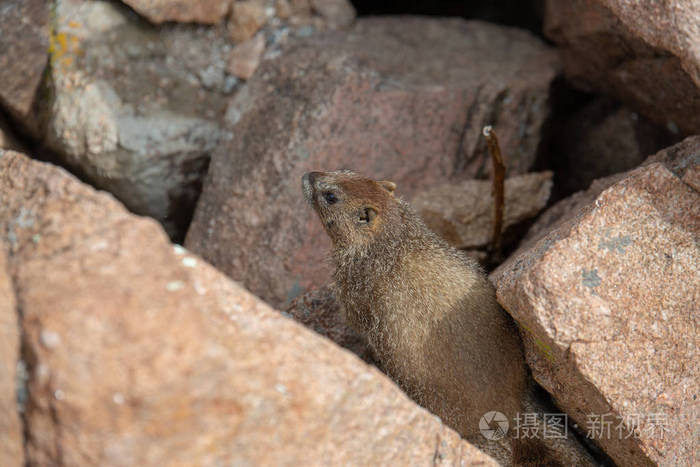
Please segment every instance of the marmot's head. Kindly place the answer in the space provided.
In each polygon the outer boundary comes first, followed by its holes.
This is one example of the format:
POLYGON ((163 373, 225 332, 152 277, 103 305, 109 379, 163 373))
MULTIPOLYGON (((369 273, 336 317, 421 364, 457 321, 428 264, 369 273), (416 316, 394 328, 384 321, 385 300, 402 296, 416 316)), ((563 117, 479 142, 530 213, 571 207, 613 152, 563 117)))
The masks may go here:
POLYGON ((382 229, 383 225, 391 215, 391 209, 396 203, 393 193, 397 185, 389 181, 376 181, 345 170, 333 172, 308 172, 302 178, 302 188, 305 198, 316 210, 327 233, 336 247, 341 247, 367 245, 382 229))

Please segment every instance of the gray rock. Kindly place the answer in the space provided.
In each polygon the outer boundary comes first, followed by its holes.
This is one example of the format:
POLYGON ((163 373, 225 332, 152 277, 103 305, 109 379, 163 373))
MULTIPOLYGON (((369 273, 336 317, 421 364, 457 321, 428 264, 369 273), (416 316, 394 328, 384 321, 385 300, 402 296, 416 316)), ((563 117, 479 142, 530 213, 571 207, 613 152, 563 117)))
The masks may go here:
POLYGON ((214 24, 218 22, 226 15, 233 0, 199 0, 195 1, 185 0, 122 0, 127 4, 154 23, 160 23, 168 21, 185 22, 194 22, 210 24, 214 24))
POLYGON ((97 187, 110 191, 136 213, 148 215, 162 222, 171 235, 183 235, 211 152, 219 140, 219 120, 225 109, 226 60, 230 47, 225 32, 208 28, 171 25, 155 29, 118 3, 99 1, 57 0, 55 12, 55 44, 51 56, 51 99, 47 100, 38 113, 47 129, 45 139, 49 148, 82 173, 97 187))
POLYGON ((0 7, 0 66, 0 104, 19 117, 27 117, 32 105, 47 62, 49 46, 48 5, 45 0, 3 0, 0 7))

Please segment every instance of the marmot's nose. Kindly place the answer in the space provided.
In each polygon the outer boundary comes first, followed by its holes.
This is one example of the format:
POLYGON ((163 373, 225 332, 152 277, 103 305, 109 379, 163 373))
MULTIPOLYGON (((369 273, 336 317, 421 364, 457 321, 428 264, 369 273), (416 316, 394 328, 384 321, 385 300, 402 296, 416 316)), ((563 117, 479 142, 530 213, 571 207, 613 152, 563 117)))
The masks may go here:
POLYGON ((313 186, 314 183, 316 178, 319 174, 319 172, 308 172, 303 175, 302 180, 302 184, 305 185, 309 184, 307 185, 313 186))
POLYGON ((311 202, 313 195, 314 188, 313 188, 316 176, 319 172, 307 172, 302 177, 302 190, 305 197, 307 201, 311 202))

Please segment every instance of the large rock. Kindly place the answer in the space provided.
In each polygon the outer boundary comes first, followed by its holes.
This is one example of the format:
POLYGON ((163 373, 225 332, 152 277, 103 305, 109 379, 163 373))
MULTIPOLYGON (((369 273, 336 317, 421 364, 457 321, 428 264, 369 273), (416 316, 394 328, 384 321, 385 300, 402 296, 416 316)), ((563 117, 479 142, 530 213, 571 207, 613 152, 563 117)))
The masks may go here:
POLYGON ((679 58, 682 67, 694 81, 696 86, 700 88, 700 4, 695 0, 647 0, 643 1, 633 0, 599 0, 608 7, 625 26, 636 35, 652 46, 669 52, 679 58))
POLYGON ((313 41, 292 43, 279 57, 264 61, 245 90, 235 96, 227 112, 232 138, 220 145, 215 153, 187 240, 188 246, 270 303, 280 306, 305 290, 327 283, 330 269, 324 259, 330 245, 312 211, 304 204, 299 188, 301 175, 311 169, 350 168, 374 177, 397 181, 400 195, 410 198, 420 190, 448 181, 459 181, 487 174, 490 166, 481 131, 483 124, 494 124, 513 175, 526 171, 533 164, 542 124, 547 115, 548 85, 559 67, 556 53, 526 32, 477 22, 404 17, 360 19, 350 31, 315 36, 313 41))
POLYGON ((3 415, 0 419, 0 465, 11 467, 19 467, 24 465, 24 457, 23 434, 18 409, 19 378, 17 374, 20 352, 20 342, 18 318, 18 311, 15 305, 15 298, 11 280, 7 268, 6 257, 4 249, 0 247, 0 411, 3 415))
POLYGON ((654 121, 667 126, 674 131, 689 134, 700 134, 700 81, 697 74, 700 55, 700 3, 694 0, 646 0, 642 2, 630 0, 547 0, 544 32, 562 49, 566 75, 574 84, 586 90, 616 97, 654 121))
POLYGON ((49 47, 48 6, 46 0, 3 0, 0 10, 0 76, 0 104, 18 117, 23 117, 29 114, 47 62, 49 47))
POLYGON ((121 0, 125 3, 147 18, 152 22, 158 24, 168 21, 185 22, 193 22, 209 24, 217 24, 228 12, 231 4, 233 0, 199 0, 195 1, 187 0, 121 0))
POLYGON ((48 78, 47 96, 37 114, 41 124, 35 135, 97 187, 110 191, 135 212, 151 216, 161 221, 171 235, 183 237, 212 151, 220 138, 219 119, 223 114, 230 81, 225 71, 230 45, 225 31, 211 28, 175 25, 156 28, 140 20, 124 6, 116 2, 72 0, 56 0, 51 41, 51 72, 48 78))
POLYGON ((410 401, 391 381, 353 355, 281 315, 198 258, 171 244, 155 221, 132 216, 108 194, 96 192, 59 169, 7 151, 0 158, 0 231, 9 233, 0 244, 10 251, 9 266, 22 315, 23 346, 28 365, 27 460, 32 465, 290 465, 380 465, 397 464, 496 465, 492 460, 462 440, 436 418, 410 401))
POLYGON ((552 394, 558 406, 565 410, 619 465, 692 465, 697 447, 696 431, 700 410, 697 400, 700 375, 699 338, 700 265, 700 193, 682 179, 692 179, 700 166, 700 138, 693 138, 656 156, 637 169, 604 182, 609 187, 594 195, 591 202, 554 222, 552 227, 539 233, 539 238, 509 259, 492 276, 497 285, 498 300, 522 326, 528 362, 536 380, 552 394))
POLYGON ((647 164, 658 162, 662 163, 683 181, 697 191, 700 192, 700 136, 688 137, 682 142, 671 147, 663 150, 649 157, 644 163, 647 164))

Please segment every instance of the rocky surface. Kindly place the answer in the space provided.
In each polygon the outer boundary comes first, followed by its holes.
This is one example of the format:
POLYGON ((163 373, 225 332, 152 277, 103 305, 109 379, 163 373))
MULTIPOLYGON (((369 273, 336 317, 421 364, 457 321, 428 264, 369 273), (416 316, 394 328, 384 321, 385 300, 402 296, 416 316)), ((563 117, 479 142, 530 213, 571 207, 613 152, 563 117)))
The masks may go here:
MULTIPOLYGON (((309 0, 309 3, 313 11, 323 18, 325 22, 329 24, 331 28, 339 28, 348 26, 354 21, 356 13, 351 3, 346 0, 309 0)), ((304 3, 303 1, 301 2, 294 2, 297 3, 304 3)))
POLYGON ((228 12, 231 4, 233 0, 199 0, 195 1, 187 0, 121 0, 154 23, 159 24, 167 21, 184 22, 193 22, 209 24, 217 24, 228 12))
POLYGON ((347 349, 369 363, 374 363, 374 358, 365 339, 351 328, 344 318, 340 305, 337 301, 334 289, 330 285, 306 293, 295 299, 284 312, 305 326, 326 337, 338 345, 347 349))
POLYGON ((158 29, 142 21, 124 6, 116 2, 72 0, 56 0, 54 9, 50 54, 51 71, 38 114, 43 130, 35 134, 68 165, 76 169, 95 185, 113 193, 133 211, 158 219, 172 235, 182 235, 191 214, 210 155, 220 137, 218 121, 224 110, 226 96, 231 90, 225 67, 229 47, 224 31, 204 27, 164 26, 158 29))
POLYGON ((266 10, 266 1, 262 0, 247 0, 243 1, 237 1, 232 4, 231 15, 228 25, 231 37, 238 43, 247 41, 253 37, 257 31, 261 29, 266 22, 268 18, 266 10))
MULTIPOLYGON (((467 180, 459 183, 442 184, 419 193, 411 200, 411 204, 424 220, 430 229, 437 233, 455 247, 466 249, 482 249, 488 246, 492 239, 493 229, 494 211, 491 181, 467 180)), ((549 197, 552 185, 552 172, 541 172, 515 176, 505 180, 505 204, 503 224, 503 231, 527 219, 535 217, 545 206, 549 197)))
POLYGON ((519 251, 493 273, 499 301, 522 326, 528 362, 537 381, 552 394, 557 404, 620 465, 692 465, 697 441, 694 434, 700 410, 697 400, 700 368, 697 357, 700 296, 698 292, 700 255, 700 193, 681 179, 687 177, 692 180, 700 165, 697 154, 700 142, 696 137, 659 154, 639 168, 601 183, 604 188, 579 210, 563 217, 526 248, 519 251))
POLYGON ((20 383, 18 372, 18 366, 20 351, 20 340, 18 318, 12 281, 8 271, 6 257, 4 249, 0 248, 0 411, 3 415, 0 419, 0 465, 11 467, 19 467, 24 465, 24 452, 22 427, 18 410, 20 383))
POLYGON ((48 6, 45 0, 4 0, 0 9, 0 68, 0 104, 13 114, 21 118, 29 114, 47 62, 47 51, 49 43, 48 6))
POLYGON ((348 0, 218 0, 122 0, 150 21, 157 24, 169 21, 215 24, 220 22, 229 14, 228 26, 232 37, 236 42, 243 42, 249 39, 268 22, 274 27, 280 26, 281 20, 285 20, 292 26, 308 26, 323 29, 335 29, 348 26, 355 20, 355 10, 348 0))
MULTIPOLYGON (((700 4, 692 0, 558 0, 523 2, 473 2, 448 14, 478 15, 536 30, 538 9, 546 3, 545 34, 556 43, 557 51, 525 32, 475 21, 410 17, 360 18, 348 0, 1 0, 0 7, 0 406, 0 465, 219 465, 402 464, 491 465, 495 463, 412 402, 376 369, 366 343, 345 324, 331 286, 315 289, 331 280, 327 238, 300 193, 299 178, 304 171, 346 168, 398 182, 398 194, 411 201, 441 235, 481 260, 486 259, 492 219, 490 162, 480 129, 494 124, 509 166, 506 208, 507 239, 519 240, 532 215, 551 198, 567 196, 539 215, 513 256, 492 275, 501 302, 521 325, 532 373, 559 405, 527 412, 563 411, 619 465, 696 465, 698 459, 700 279, 700 135, 643 158, 691 134, 700 134, 700 4), (155 218, 178 242, 184 239, 211 155, 215 154, 187 245, 220 267, 221 273, 184 248, 171 245, 158 223, 129 214, 110 194, 98 192, 59 169, 7 150, 32 148, 32 157, 64 166, 95 187, 109 191, 134 212, 155 218), (279 312, 244 289, 243 284, 283 311, 279 312)), ((364 11, 391 13, 392 5, 356 5, 364 11)), ((400 5, 404 12, 422 5, 400 5)))
POLYGON ((557 193, 570 194, 588 188, 594 180, 632 169, 642 163, 648 156, 678 141, 677 137, 663 127, 653 123, 644 116, 618 103, 605 98, 600 98, 593 101, 562 122, 556 122, 555 139, 555 147, 551 149, 552 157, 552 167, 556 174, 555 186, 557 193))
POLYGON ((566 75, 574 84, 585 90, 616 97, 644 115, 677 133, 694 134, 700 133, 700 81, 696 80, 700 53, 700 5, 692 0, 669 1, 665 0, 648 0, 644 2, 625 0, 548 0, 546 5, 545 34, 561 47, 566 75))
POLYGON ((252 76, 262 60, 262 56, 265 50, 265 40, 263 34, 258 34, 252 38, 235 46, 231 52, 228 59, 227 71, 232 75, 242 79, 247 80, 252 76))
POLYGON ((331 29, 341 29, 350 25, 355 20, 355 11, 351 4, 348 0, 280 0, 273 1, 267 0, 239 0, 232 3, 228 24, 228 28, 232 39, 238 43, 247 41, 262 30, 269 36, 279 38, 293 33, 300 36, 309 36, 315 32, 331 29))
POLYGON ((700 136, 688 137, 680 143, 660 151, 647 159, 644 164, 650 164, 659 162, 663 164, 684 182, 700 193, 700 136))
POLYGON ((325 170, 346 167, 377 178, 387 177, 398 183, 398 193, 409 199, 419 191, 449 181, 459 181, 487 174, 490 165, 480 128, 487 123, 494 124, 512 174, 524 173, 534 162, 542 123, 547 116, 549 84, 559 67, 555 52, 526 32, 476 22, 405 17, 362 19, 349 31, 314 36, 313 41, 293 43, 275 59, 265 60, 245 89, 234 97, 228 109, 226 131, 232 134, 217 149, 185 244, 273 305, 283 305, 304 291, 326 283, 331 270, 324 260, 329 244, 311 210, 304 205, 299 186, 301 175, 308 170, 325 170))
POLYGON ((679 58, 682 67, 700 89, 700 4, 694 0, 647 0, 642 2, 635 0, 598 0, 610 9, 629 30, 652 46, 667 51, 679 58))
POLYGON ((23 356, 29 371, 26 425, 26 460, 33 465, 307 465, 316 463, 368 465, 441 463, 447 465, 498 465, 417 406, 384 376, 352 355, 280 314, 181 247, 173 248, 156 222, 131 215, 109 195, 96 192, 59 169, 8 151, 0 153, 0 231, 8 232, 1 245, 9 252, 9 265, 18 308, 22 310, 23 356))

